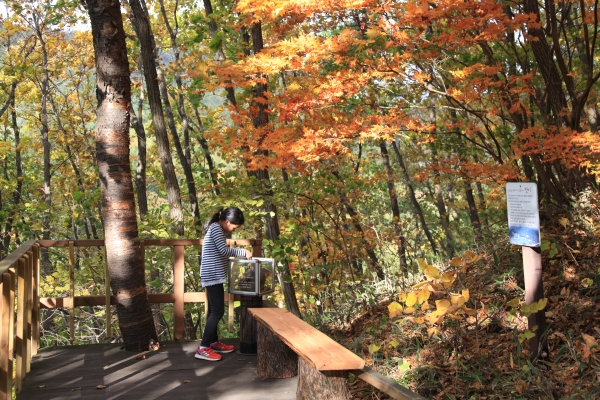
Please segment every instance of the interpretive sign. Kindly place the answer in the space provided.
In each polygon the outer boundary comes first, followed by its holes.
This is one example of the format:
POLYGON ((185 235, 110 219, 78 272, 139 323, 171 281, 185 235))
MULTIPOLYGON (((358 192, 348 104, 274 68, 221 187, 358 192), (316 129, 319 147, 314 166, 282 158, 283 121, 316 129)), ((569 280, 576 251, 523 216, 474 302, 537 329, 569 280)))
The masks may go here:
POLYGON ((510 244, 532 247, 538 247, 541 245, 538 200, 537 185, 533 182, 509 182, 506 186, 506 195, 508 215, 508 223, 510 239, 510 244))

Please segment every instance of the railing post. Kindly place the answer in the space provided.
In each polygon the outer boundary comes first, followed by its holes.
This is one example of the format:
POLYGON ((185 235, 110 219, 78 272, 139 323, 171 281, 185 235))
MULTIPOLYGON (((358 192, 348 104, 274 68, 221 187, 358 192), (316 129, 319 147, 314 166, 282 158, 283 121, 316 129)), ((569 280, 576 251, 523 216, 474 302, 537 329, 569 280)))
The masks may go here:
POLYGON ((24 361, 24 356, 26 356, 25 347, 25 332, 26 310, 26 270, 24 256, 18 259, 17 272, 17 311, 18 319, 17 317, 16 342, 16 374, 15 389, 18 394, 21 390, 22 386, 22 381, 26 373, 26 364, 24 361))
POLYGON ((1 329, 0 334, 0 399, 5 400, 12 400, 12 382, 13 366, 12 357, 9 352, 10 347, 9 342, 11 337, 10 333, 13 329, 11 322, 10 314, 14 314, 14 309, 10 307, 14 300, 12 286, 13 279, 9 272, 4 272, 1 277, 2 297, 1 329))
POLYGON ((176 340, 184 340, 184 246, 180 245, 174 245, 174 270, 173 274, 174 292, 174 336, 176 340))
POLYGON ((25 329, 25 369, 26 373, 29 373, 31 369, 32 340, 32 333, 33 331, 32 327, 33 293, 33 251, 28 251, 26 257, 25 271, 26 283, 26 307, 25 314, 26 312, 25 329))
POLYGON ((105 308, 106 320, 106 338, 108 339, 112 337, 112 328, 111 321, 112 323, 111 306, 111 296, 110 279, 108 267, 106 246, 104 246, 104 256, 105 264, 104 262, 105 282, 105 290, 106 304, 105 308))
POLYGON ((33 356, 37 354, 40 344, 40 324, 39 279, 39 258, 40 252, 38 243, 32 247, 32 252, 33 256, 32 261, 33 269, 32 274, 33 272, 32 303, 32 320, 31 322, 33 331, 32 334, 32 351, 31 355, 33 356))
POLYGON ((74 300, 75 289, 74 286, 74 242, 69 240, 69 277, 70 287, 69 291, 70 305, 70 315, 69 319, 70 335, 70 340, 71 346, 74 342, 75 333, 74 324, 75 326, 74 319, 75 315, 74 314, 75 309, 74 300))

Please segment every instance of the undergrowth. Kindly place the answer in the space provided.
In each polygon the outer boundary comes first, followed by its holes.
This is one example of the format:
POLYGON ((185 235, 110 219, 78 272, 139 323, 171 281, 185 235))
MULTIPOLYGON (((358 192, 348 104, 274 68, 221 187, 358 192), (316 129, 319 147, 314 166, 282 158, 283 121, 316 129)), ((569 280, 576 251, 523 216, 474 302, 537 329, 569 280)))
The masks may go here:
MULTIPOLYGON (((520 246, 509 245, 508 238, 498 240, 470 255, 470 262, 460 264, 456 260, 437 266, 440 282, 444 273, 454 276, 449 285, 435 286, 429 270, 424 275, 425 284, 416 287, 414 300, 407 299, 407 293, 377 293, 370 296, 370 305, 341 328, 341 324, 329 323, 329 331, 338 340, 363 357, 371 367, 426 398, 441 399, 600 399, 600 301, 600 268, 597 242, 600 235, 600 216, 595 195, 580 198, 572 213, 546 206, 542 212, 542 252, 544 296, 547 301, 543 310, 548 327, 546 333, 549 355, 547 359, 532 362, 529 347, 528 324, 524 306, 524 280, 520 246), (431 309, 443 304, 444 299, 451 299, 454 313, 443 312, 431 318, 431 309), (427 293, 419 291, 424 287, 434 289, 427 293)), ((357 380, 352 384, 354 399, 386 399, 390 397, 357 380)), ((321 330, 328 320, 321 320, 321 330)), ((328 321, 335 322, 335 318, 330 315, 328 321)))

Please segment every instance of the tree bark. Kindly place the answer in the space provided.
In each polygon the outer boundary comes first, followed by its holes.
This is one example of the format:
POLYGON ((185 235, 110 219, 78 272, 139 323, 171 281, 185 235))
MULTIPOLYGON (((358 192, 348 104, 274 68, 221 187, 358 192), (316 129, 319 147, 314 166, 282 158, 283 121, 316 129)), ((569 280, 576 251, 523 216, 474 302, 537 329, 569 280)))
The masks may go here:
POLYGON ((258 342, 257 349, 257 374, 261 379, 284 378, 290 378, 298 375, 298 355, 292 350, 269 329, 259 322, 257 325, 257 338, 258 342))
POLYGON ((183 214, 180 190, 172 159, 162 106, 158 81, 155 50, 156 48, 146 8, 139 0, 128 0, 132 13, 131 21, 139 41, 142 55, 143 69, 148 95, 148 99, 153 121, 158 151, 167 192, 167 198, 170 208, 170 214, 175 234, 184 236, 183 214))
POLYGON ((400 152, 396 141, 392 141, 392 147, 400 165, 405 186, 406 186, 409 192, 409 196, 415 212, 418 217, 418 219, 434 253, 437 254, 437 246, 429 229, 426 221, 424 215, 423 211, 416 197, 415 191, 413 186, 401 153, 400 152))
POLYGON ((301 357, 299 357, 298 368, 298 375, 297 400, 327 400, 334 399, 338 400, 351 399, 352 397, 350 393, 348 379, 348 371, 320 371, 316 369, 301 357))
POLYGON ((101 184, 108 271, 111 279, 111 289, 115 297, 119 323, 126 350, 133 351, 148 351, 150 340, 157 340, 147 295, 143 265, 139 245, 139 240, 129 154, 129 110, 131 106, 131 83, 120 4, 116 2, 107 3, 96 0, 89 0, 84 3, 90 17, 96 62, 96 93, 98 101, 96 139, 96 151, 101 184))
MULTIPOLYGON (((384 167, 386 174, 386 178, 391 205, 394 230, 397 236, 396 240, 398 245, 399 266, 403 274, 407 275, 406 248, 406 240, 400 224, 400 215, 397 194, 395 187, 393 175, 389 159, 387 148, 385 141, 381 140, 380 143, 380 148, 384 167)), ((435 247, 433 252, 436 252, 435 247)))
MULTIPOLYGON (((22 194, 23 174, 20 141, 20 131, 17 122, 17 118, 14 94, 10 96, 9 103, 11 107, 11 118, 14 136, 15 154, 15 174, 14 178, 16 182, 16 186, 12 195, 11 208, 8 212, 8 216, 4 228, 4 237, 2 238, 0 250, 0 259, 4 258, 8 255, 11 239, 11 232, 13 228, 13 224, 17 211, 18 206, 21 202, 22 194)), ((12 85, 14 91, 16 84, 12 85)))
POLYGON ((148 212, 147 189, 147 177, 146 173, 147 161, 146 156, 147 152, 146 141, 146 135, 142 120, 142 107, 143 101, 141 97, 139 101, 138 112, 139 116, 138 118, 132 107, 131 112, 131 116, 132 126, 136 132, 138 153, 138 161, 136 169, 136 174, 135 183, 138 202, 138 207, 140 215, 140 219, 144 221, 148 212))
MULTIPOLYGON (((250 177, 254 176, 263 186, 265 190, 261 191, 267 195, 263 196, 264 202, 260 210, 264 212, 263 222, 265 229, 265 234, 268 239, 275 243, 279 240, 280 232, 277 214, 277 210, 271 199, 273 195, 268 169, 263 169, 253 170, 248 167, 248 159, 246 163, 247 172, 250 177)), ((285 298, 287 309, 301 319, 301 315, 294 288, 288 263, 284 260, 281 260, 283 267, 278 269, 278 278, 285 298)), ((268 123, 268 108, 265 96, 268 86, 264 83, 258 83, 252 97, 252 103, 249 108, 253 109, 252 121, 255 128, 262 127, 268 123)), ((259 53, 263 48, 262 28, 260 22, 254 24, 251 28, 252 41, 254 54, 259 53)), ((263 156, 267 154, 266 150, 260 150, 262 137, 256 145, 259 149, 253 156, 263 156)))

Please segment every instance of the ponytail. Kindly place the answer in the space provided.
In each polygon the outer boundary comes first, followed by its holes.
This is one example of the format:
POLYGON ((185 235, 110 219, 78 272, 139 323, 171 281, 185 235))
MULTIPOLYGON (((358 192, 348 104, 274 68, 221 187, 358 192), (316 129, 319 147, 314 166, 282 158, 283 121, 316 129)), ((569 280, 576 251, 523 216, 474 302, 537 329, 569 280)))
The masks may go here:
POLYGON ((203 233, 206 234, 211 224, 216 223, 214 222, 229 220, 231 224, 239 225, 243 225, 245 220, 243 213, 239 208, 235 207, 229 207, 216 213, 207 221, 203 227, 203 233))

